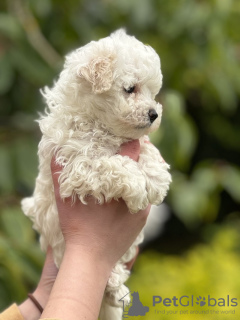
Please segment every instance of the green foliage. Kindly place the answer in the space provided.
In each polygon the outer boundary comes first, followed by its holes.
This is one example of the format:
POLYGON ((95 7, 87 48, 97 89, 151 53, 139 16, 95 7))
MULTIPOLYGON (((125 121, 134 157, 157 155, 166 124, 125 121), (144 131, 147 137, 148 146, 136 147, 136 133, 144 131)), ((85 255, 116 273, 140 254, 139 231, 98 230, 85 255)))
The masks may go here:
POLYGON ((34 288, 38 281, 43 261, 43 255, 40 251, 39 245, 36 243, 35 234, 31 227, 31 223, 27 218, 23 216, 19 207, 13 207, 11 208, 5 208, 0 215, 0 298, 0 310, 1 310, 13 301, 20 302, 25 299, 27 293, 30 288, 34 288))
MULTIPOLYGON (((138 291, 141 301, 144 305, 149 306, 149 312, 145 315, 144 319, 148 320, 161 319, 191 319, 193 320, 202 318, 203 315, 190 314, 190 311, 214 310, 220 313, 216 316, 209 313, 204 315, 204 319, 229 319, 231 315, 221 315, 221 310, 230 311, 235 310, 235 318, 239 317, 239 307, 227 307, 227 294, 232 298, 236 298, 239 306, 240 287, 239 270, 240 261, 239 250, 240 237, 238 229, 230 225, 220 228, 207 228, 205 235, 206 243, 199 244, 189 250, 182 255, 173 256, 160 254, 153 251, 144 253, 139 258, 135 266, 134 271, 128 283, 131 291, 138 291), (225 299, 225 307, 216 305, 215 307, 203 306, 195 305, 196 298, 200 296, 208 300, 208 295, 217 300, 221 298, 225 299), (153 296, 161 296, 163 299, 177 297, 176 306, 172 303, 168 308, 162 304, 157 304, 153 307, 153 296), (188 296, 191 300, 192 294, 194 297, 194 304, 184 307, 179 304, 179 298, 182 296, 188 296), (178 312, 172 315, 166 314, 169 310, 178 312), (180 314, 180 311, 188 310, 188 314, 180 314), (154 310, 162 311, 166 310, 164 314, 158 313, 154 310)), ((142 319, 144 317, 138 316, 133 319, 142 319)), ((182 304, 187 304, 187 299, 184 299, 182 304)))
POLYGON ((151 134, 151 139, 154 144, 160 146, 161 153, 167 159, 171 159, 171 166, 174 168, 179 168, 185 171, 189 168, 190 162, 197 145, 198 136, 196 127, 191 117, 187 114, 184 101, 183 96, 176 91, 165 90, 162 96, 164 110, 164 114, 161 125, 158 131, 151 134), (169 145, 173 145, 175 148, 169 148, 169 145))
POLYGON ((37 149, 36 140, 24 135, 20 137, 15 137, 13 140, 9 141, 7 145, 0 145, 0 173, 1 177, 0 184, 0 193, 7 196, 15 192, 18 188, 26 190, 32 190, 34 186, 34 181, 36 177, 37 173, 37 149))
MULTIPOLYGON (((10 301, 22 299, 27 291, 35 285, 42 259, 37 240, 31 228, 29 221, 22 216, 19 203, 21 198, 32 193, 37 172, 37 147, 40 137, 39 129, 34 119, 38 118, 38 112, 43 112, 44 108, 39 89, 46 85, 51 85, 61 68, 64 54, 92 40, 107 36, 111 32, 120 27, 126 27, 129 33, 136 35, 140 40, 152 46, 160 55, 164 80, 164 84, 158 98, 163 105, 163 118, 160 130, 152 135, 152 140, 161 151, 164 158, 171 166, 173 181, 169 195, 166 200, 173 215, 186 229, 178 230, 179 225, 170 224, 167 230, 172 242, 176 241, 175 234, 176 227, 179 232, 188 232, 202 237, 202 231, 209 226, 232 218, 239 219, 240 185, 239 151, 240 87, 239 41, 240 4, 238 0, 174 0, 170 1, 156 0, 120 0, 73 0, 67 2, 63 0, 6 0, 0 2, 0 308, 6 306, 10 301), (18 242, 14 234, 18 235, 18 242)), ((189 255, 182 257, 162 257, 149 255, 141 260, 147 266, 156 264, 161 272, 167 274, 174 269, 175 264, 182 266, 187 270, 186 263, 193 263, 189 255)), ((166 280, 165 287, 173 288, 174 282, 172 277, 166 280)), ((189 284, 187 271, 182 277, 182 281, 189 284)), ((221 254, 226 267, 227 249, 221 254)), ((194 277, 201 278, 202 270, 200 266, 194 277)), ((201 282, 191 284, 192 287, 201 286, 201 282)), ((200 248, 196 247, 196 252, 201 255, 200 248)), ((149 281, 149 289, 154 283, 149 281)))

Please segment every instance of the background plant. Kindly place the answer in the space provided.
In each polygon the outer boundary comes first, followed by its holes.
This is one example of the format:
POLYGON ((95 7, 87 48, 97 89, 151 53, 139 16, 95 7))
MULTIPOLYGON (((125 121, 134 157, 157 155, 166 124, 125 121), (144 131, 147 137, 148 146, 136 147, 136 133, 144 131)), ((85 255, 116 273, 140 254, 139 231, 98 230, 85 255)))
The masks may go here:
MULTIPOLYGON (((164 106, 164 115, 160 130, 152 136, 153 142, 159 147, 164 158, 171 166, 173 181, 169 195, 166 200, 170 216, 161 235, 144 247, 145 252, 141 262, 151 269, 151 261, 162 261, 162 273, 166 272, 165 263, 171 268, 176 261, 184 261, 196 268, 193 261, 185 256, 185 252, 198 252, 200 243, 206 243, 206 253, 211 246, 210 240, 204 236, 207 229, 211 234, 216 227, 224 230, 227 223, 229 235, 238 233, 240 190, 240 170, 239 165, 240 137, 239 120, 240 70, 239 66, 240 48, 239 22, 240 18, 240 4, 238 0, 182 0, 178 1, 146 0, 117 1, 113 0, 72 0, 67 2, 62 0, 9 0, 0 2, 0 185, 0 308, 3 308, 12 301, 20 301, 37 282, 43 258, 38 246, 37 237, 31 229, 31 225, 21 212, 19 203, 21 198, 31 194, 37 172, 37 145, 40 138, 40 133, 35 118, 45 109, 38 89, 46 85, 51 85, 61 68, 64 54, 92 40, 107 36, 112 31, 123 26, 142 41, 154 47, 161 57, 164 85, 158 98, 164 106), (148 254, 150 248, 154 253, 148 254)), ((219 264, 225 267, 227 250, 220 251, 219 264)), ((189 280, 185 272, 179 284, 184 290, 189 280)), ((197 288, 204 280, 207 289, 208 282, 199 276, 199 280, 191 286, 197 288)), ((239 265, 237 251, 232 262, 233 266, 239 265)), ((209 257, 202 254, 203 263, 207 264, 209 257)), ((222 279, 228 279, 227 272, 223 272, 222 279)), ((223 237, 224 241, 218 244, 220 248, 228 238, 223 237)), ((222 290, 228 291, 228 283, 222 290)), ((161 283, 163 290, 168 288, 161 283)), ((184 268, 180 262, 179 269, 184 268)), ((233 280, 235 273, 231 272, 233 280)))

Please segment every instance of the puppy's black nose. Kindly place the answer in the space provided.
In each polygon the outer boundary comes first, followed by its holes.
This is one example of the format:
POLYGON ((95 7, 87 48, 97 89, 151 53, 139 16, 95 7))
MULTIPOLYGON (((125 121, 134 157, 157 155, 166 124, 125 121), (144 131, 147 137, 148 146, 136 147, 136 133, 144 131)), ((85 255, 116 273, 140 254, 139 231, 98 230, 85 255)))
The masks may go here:
POLYGON ((149 119, 152 124, 158 116, 158 115, 155 109, 150 109, 148 113, 149 119))

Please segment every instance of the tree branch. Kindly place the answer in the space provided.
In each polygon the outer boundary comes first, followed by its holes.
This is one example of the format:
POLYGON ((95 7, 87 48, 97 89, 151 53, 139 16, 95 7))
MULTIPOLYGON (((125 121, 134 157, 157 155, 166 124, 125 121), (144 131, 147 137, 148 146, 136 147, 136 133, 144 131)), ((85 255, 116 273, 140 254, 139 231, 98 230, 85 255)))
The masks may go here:
POLYGON ((51 45, 41 32, 39 25, 37 21, 30 10, 29 6, 26 3, 26 1, 18 0, 9 0, 10 9, 18 19, 26 33, 28 40, 31 45, 38 53, 51 67, 56 68, 62 63, 62 58, 59 54, 51 45))

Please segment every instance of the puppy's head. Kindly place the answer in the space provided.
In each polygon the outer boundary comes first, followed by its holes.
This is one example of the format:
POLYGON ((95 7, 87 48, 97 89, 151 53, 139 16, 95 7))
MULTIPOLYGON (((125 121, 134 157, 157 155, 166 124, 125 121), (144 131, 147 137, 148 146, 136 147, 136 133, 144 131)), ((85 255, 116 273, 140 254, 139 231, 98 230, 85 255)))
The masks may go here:
POLYGON ((59 79, 54 88, 58 95, 58 99, 62 100, 61 104, 67 106, 68 113, 75 114, 80 119, 82 114, 87 121, 99 121, 114 135, 135 139, 141 136, 157 129, 160 123, 162 110, 161 105, 154 100, 162 85, 162 76, 159 57, 152 48, 143 44, 134 37, 128 35, 121 29, 112 34, 108 37, 95 42, 91 42, 87 45, 73 52, 67 56, 64 69, 59 79))

